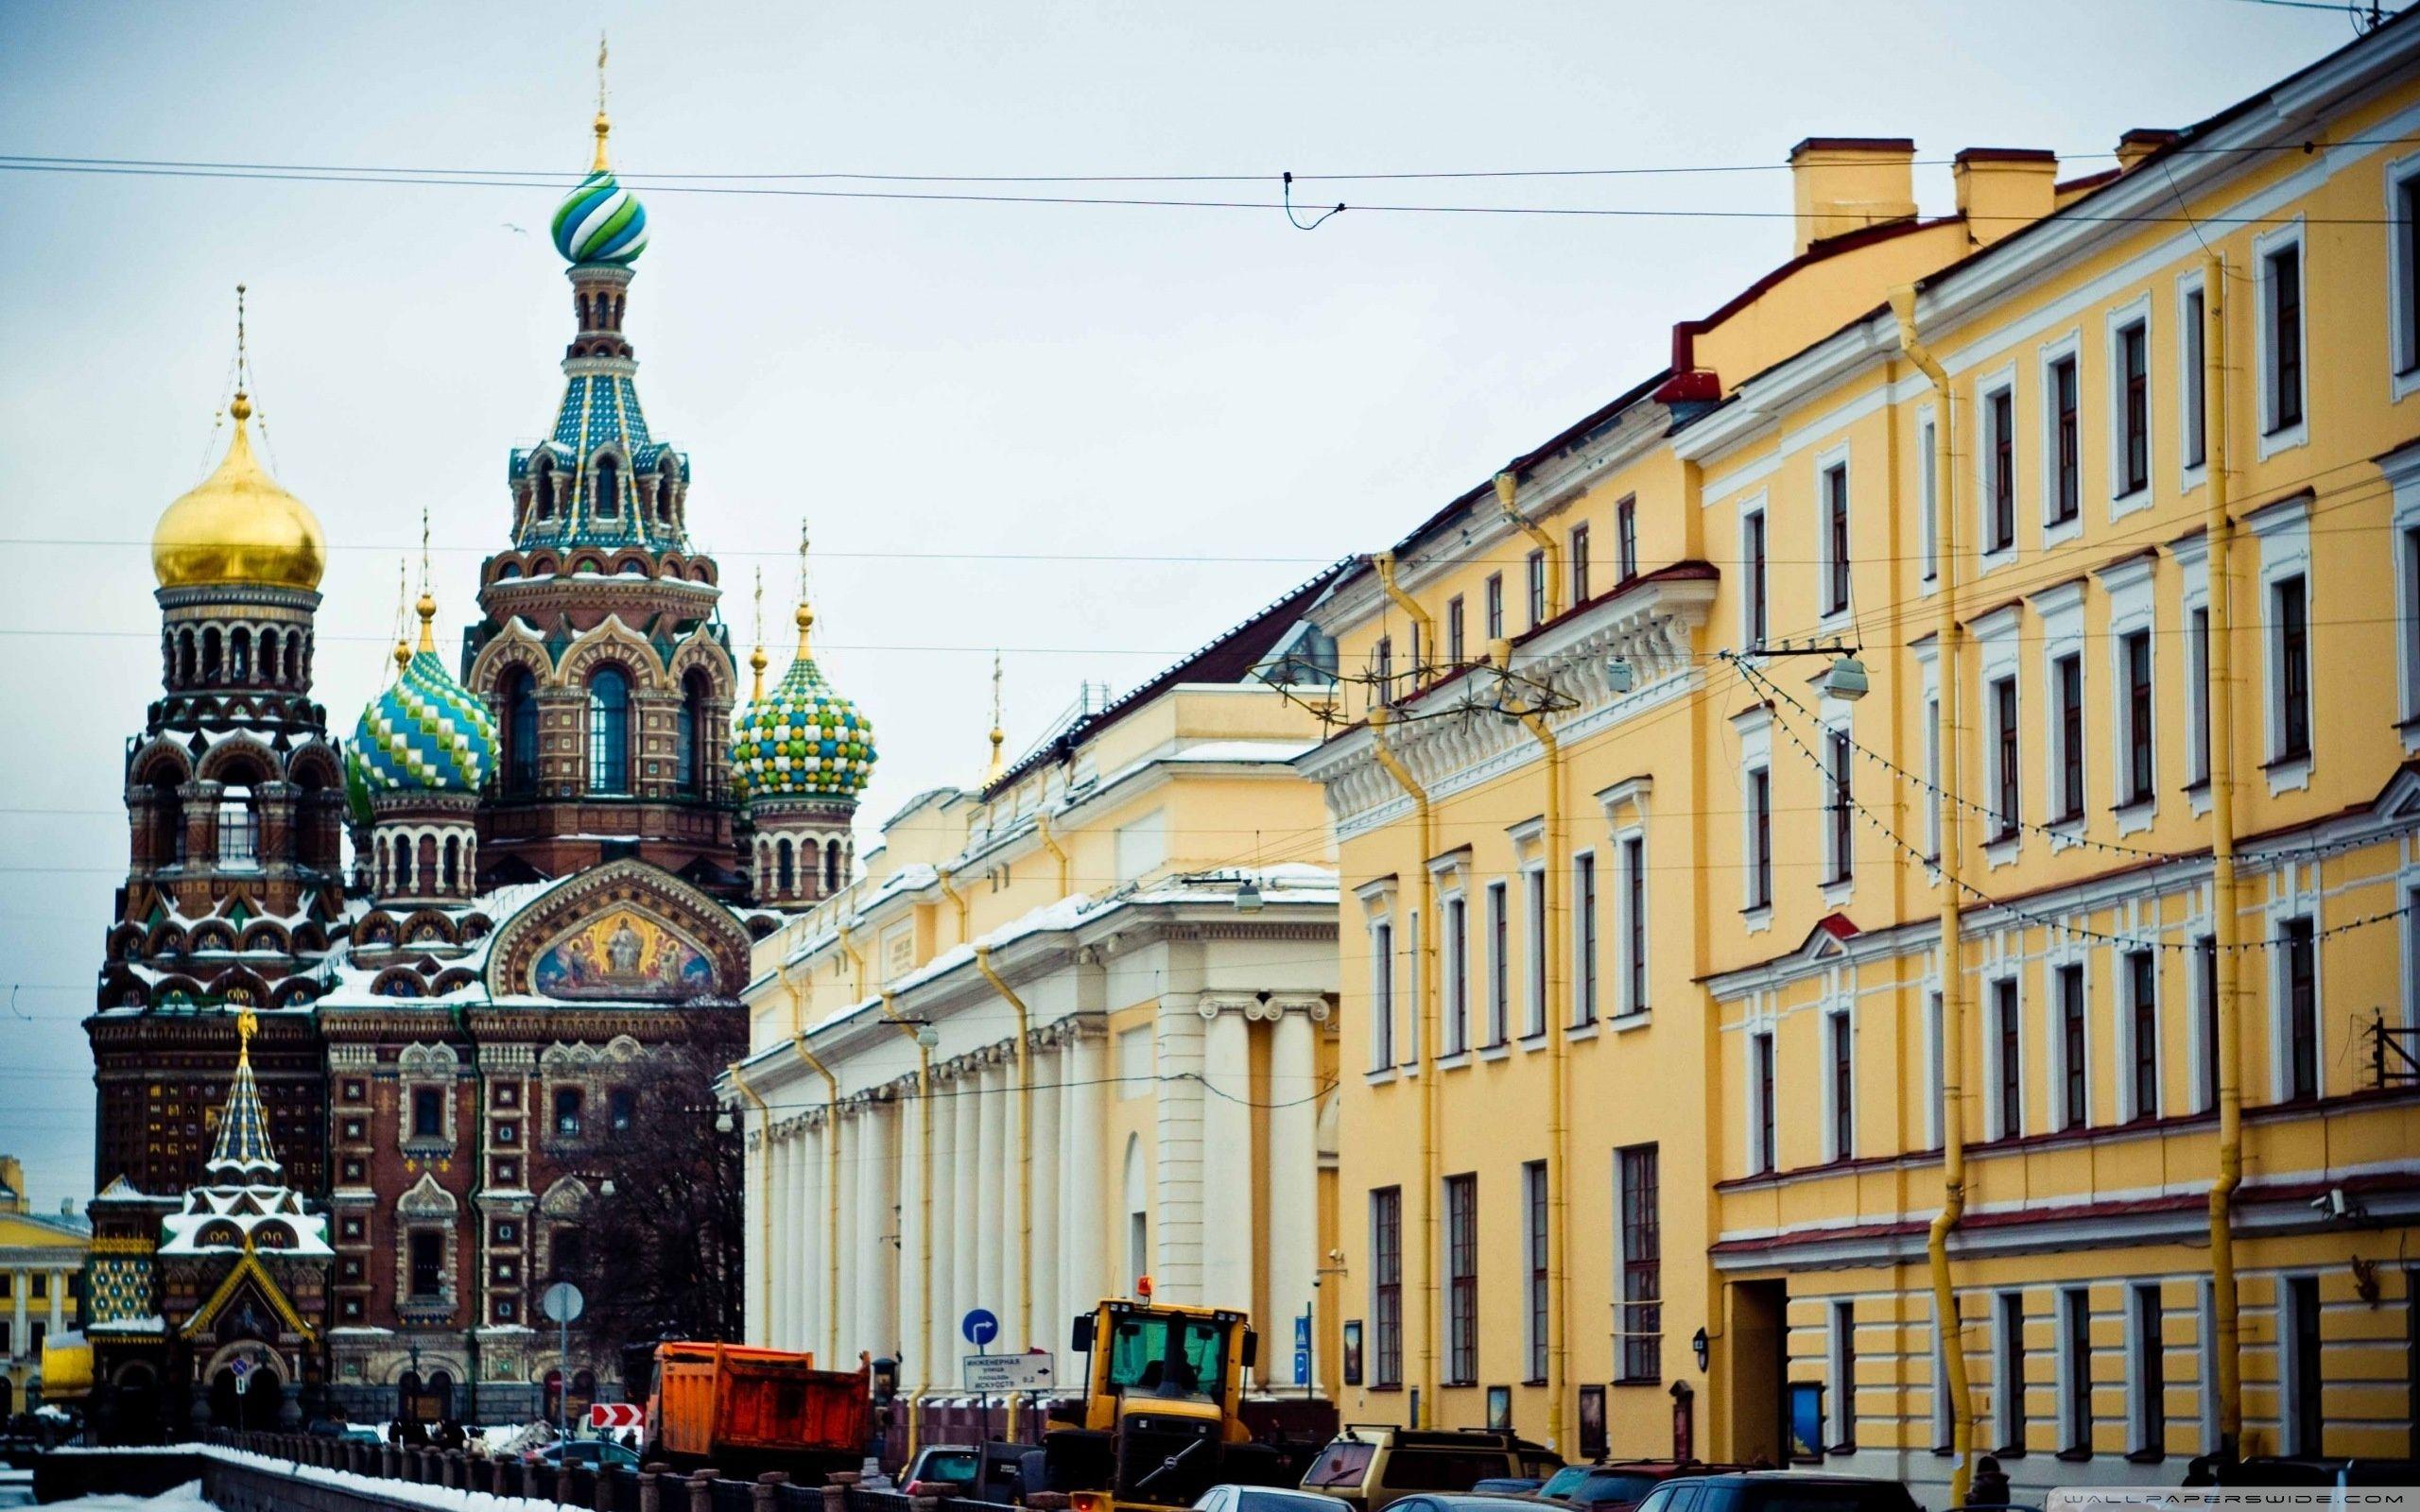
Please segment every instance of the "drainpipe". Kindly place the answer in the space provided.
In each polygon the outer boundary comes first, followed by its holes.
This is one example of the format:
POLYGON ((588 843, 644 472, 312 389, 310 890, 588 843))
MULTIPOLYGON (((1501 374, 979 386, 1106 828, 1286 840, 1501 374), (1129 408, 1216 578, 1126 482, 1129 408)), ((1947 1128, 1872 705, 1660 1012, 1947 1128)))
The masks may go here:
MULTIPOLYGON (((978 971, 1014 1012, 1016 1019, 1018 1214, 1019 1228, 1018 1243, 1020 1292, 1017 1303, 1020 1332, 1029 1349, 1035 1341, 1032 1314, 1032 1172, 1033 1164, 1030 1061, 1028 1041, 1029 1017, 1028 1006, 992 966, 990 946, 976 945, 973 955, 978 971)), ((1010 1435, 1013 1440, 1018 1427, 1018 1401, 1012 1395, 1009 1412, 1010 1435)))
POLYGON ((2233 525, 2228 514, 2228 441, 2224 306, 2226 270, 2222 255, 2209 252, 2204 260, 2206 517, 2209 628, 2206 700, 2210 718, 2209 761, 2213 868, 2214 991, 2218 1012, 2218 1171, 2208 1196, 2220 1447, 2221 1457, 2232 1458, 2239 1449, 2241 1431, 2240 1332, 2231 1216, 2233 1196, 2241 1178, 2241 1044, 2238 1002, 2239 922, 2234 803, 2235 759, 2230 550, 2233 525))
POLYGON ((1513 472, 1509 470, 1496 474, 1493 483, 1505 519, 1530 537, 1544 551, 1546 565, 1545 619, 1551 620, 1559 614, 1563 572, 1562 549, 1550 533, 1521 513, 1515 504, 1517 481, 1513 472))
POLYGON ((756 1108, 760 1120, 759 1173, 760 1193, 759 1233, 760 1253, 764 1258, 760 1278, 760 1308, 769 1340, 771 1314, 771 1254, 770 1250, 772 1196, 770 1155, 769 1108, 742 1076, 739 1061, 733 1061, 727 1069, 732 1083, 756 1108))
POLYGON ((852 943, 853 932, 848 922, 836 923, 836 943, 851 962, 853 970, 853 1002, 862 1002, 867 995, 865 963, 863 955, 852 943))
POLYGON ((969 942, 968 907, 966 900, 952 885, 953 872, 948 867, 937 868, 937 878, 940 888, 954 906, 957 927, 957 945, 969 942))
MULTIPOLYGON (((1562 900, 1563 871, 1567 863, 1562 796, 1563 777, 1562 751, 1543 711, 1522 714, 1522 722, 1540 746, 1545 766, 1546 787, 1543 839, 1542 901, 1547 922, 1547 1002, 1545 1005, 1549 1036, 1549 1071, 1547 1192, 1548 1216, 1548 1374, 1549 1406, 1547 1447, 1560 1451, 1563 1434, 1564 1384, 1567 1368, 1567 1333, 1564 1323, 1567 1292, 1567 1117, 1566 1113, 1568 980, 1565 971, 1566 921, 1562 900)), ((1510 671, 1511 641, 1499 638, 1491 644, 1491 658, 1500 672, 1510 671)))
POLYGON ((933 1368, 929 1347, 932 1320, 933 1101, 930 1089, 931 1065, 930 1049, 920 1037, 917 1028, 900 1022, 890 992, 881 995, 881 1012, 904 1031, 915 1045, 918 1057, 917 1091, 919 1107, 920 1148, 919 1316, 925 1336, 916 1341, 922 1379, 909 1402, 908 1458, 912 1461, 921 1444, 922 1408, 934 1390, 933 1368))
POLYGON ((1384 732, 1392 720, 1392 711, 1382 703, 1369 711, 1374 758, 1407 793, 1415 808, 1418 852, 1414 867, 1420 935, 1414 966, 1419 987, 1412 1008, 1419 1049, 1421 1148, 1420 1177, 1422 1308, 1420 1384, 1422 1408, 1433 1418, 1436 1413, 1438 1296, 1436 1252, 1438 1165, 1435 1046, 1433 945, 1433 883, 1426 864, 1433 851, 1433 823, 1428 795, 1387 744, 1384 732))
POLYGON ((1416 639, 1411 669, 1415 686, 1426 681, 1426 664, 1436 651, 1432 618, 1420 604, 1397 585, 1395 553, 1389 551, 1376 554, 1371 559, 1385 593, 1414 623, 1416 639))
POLYGON ((1058 889, 1061 897, 1068 896, 1070 889, 1070 861, 1067 853, 1055 839, 1047 812, 1037 812, 1036 820, 1038 836, 1044 849, 1055 858, 1058 869, 1058 889))
POLYGON ((803 1027, 804 994, 786 967, 781 969, 782 980, 792 995, 792 1046, 799 1058, 820 1075, 825 1086, 827 1100, 826 1174, 827 1223, 823 1246, 827 1261, 825 1303, 827 1346, 825 1359, 838 1359, 838 1297, 839 1280, 839 1254, 837 1243, 839 1217, 838 1079, 825 1063, 808 1048, 803 1027))
POLYGON ((1914 312, 1916 290, 1908 284, 1890 292, 1903 352, 1931 383, 1941 406, 1935 435, 1938 712, 1935 719, 1942 771, 1936 799, 1940 843, 1941 899, 1939 944, 1942 984, 1941 1075, 1944 1201, 1927 1230, 1927 1251, 1937 1340, 1945 1362, 1953 1408, 1951 1506, 1965 1503, 1971 1483, 1974 1427, 1970 1386, 1948 1252, 1948 1239, 1962 1218, 1966 1201, 1962 1081, 1964 981, 1962 966, 1962 810, 1954 797, 1960 787, 1956 716, 1962 632, 1956 611, 1958 564, 1953 423, 1955 397, 1946 372, 1918 337, 1914 312))

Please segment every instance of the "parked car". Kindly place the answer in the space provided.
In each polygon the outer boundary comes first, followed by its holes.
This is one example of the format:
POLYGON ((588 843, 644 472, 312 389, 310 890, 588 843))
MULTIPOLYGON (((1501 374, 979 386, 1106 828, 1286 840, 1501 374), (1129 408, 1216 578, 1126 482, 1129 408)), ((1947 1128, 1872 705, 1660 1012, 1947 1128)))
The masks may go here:
POLYGON ((1516 1495, 1531 1495, 1540 1492, 1543 1483, 1540 1478, 1533 1476, 1493 1476, 1482 1478, 1469 1489, 1476 1494, 1516 1495))
MULTIPOLYGON (((2325 1458, 2307 1456, 2256 1456, 2231 1463, 2210 1462, 2204 1468, 2219 1486, 2262 1488, 2409 1486, 2420 1483, 2420 1461, 2397 1458, 2325 1458)), ((2197 1484, 2188 1476, 2186 1485, 2197 1484)))
POLYGON ((617 1443, 602 1439, 570 1439, 548 1444, 531 1452, 525 1457, 531 1463, 541 1463, 560 1469, 567 1465, 597 1469, 606 1465, 636 1471, 641 1466, 641 1457, 634 1452, 617 1443))
POLYGON ((908 1495, 972 1497, 980 1476, 982 1457, 977 1446, 962 1444, 933 1444, 923 1446, 899 1478, 903 1490, 908 1495))
POLYGON ((1638 1503, 1660 1483, 1683 1474, 1726 1473, 1737 1467, 1711 1465, 1694 1461, 1658 1460, 1619 1460, 1564 1467, 1551 1476, 1540 1486, 1538 1495, 1592 1512, 1623 1512, 1638 1503))
POLYGON ((1533 1496, 1469 1493, 1442 1493, 1403 1496, 1390 1503, 1394 1512, 1513 1512, 1515 1508, 1536 1512, 1540 1504, 1533 1496))
POLYGON ((1327 1494, 1286 1488, 1232 1485, 1213 1486, 1192 1503, 1196 1512, 1349 1512, 1349 1503, 1327 1494))
POLYGON ((1377 1512, 1414 1493, 1469 1493, 1479 1481, 1490 1479, 1540 1479, 1562 1466, 1558 1455, 1506 1432, 1477 1430, 1405 1430, 1387 1425, 1349 1425, 1322 1449, 1301 1483, 1301 1489, 1332 1495, 1349 1503, 1357 1512, 1377 1512))
POLYGON ((1920 1512, 1917 1504, 1902 1484, 1879 1479, 1797 1471, 1768 1470, 1701 1473, 1693 1472, 1664 1479, 1637 1505, 1637 1512, 1920 1512))

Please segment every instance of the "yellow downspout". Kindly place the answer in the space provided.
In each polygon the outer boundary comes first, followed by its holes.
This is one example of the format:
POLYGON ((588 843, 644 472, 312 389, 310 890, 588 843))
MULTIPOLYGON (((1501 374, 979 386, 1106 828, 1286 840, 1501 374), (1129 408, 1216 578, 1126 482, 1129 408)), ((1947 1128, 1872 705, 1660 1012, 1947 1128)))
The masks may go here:
POLYGON ((1068 896, 1070 889, 1070 861, 1067 853, 1055 839, 1047 812, 1038 812, 1036 817, 1037 831, 1040 841, 1046 851, 1054 857, 1058 869, 1058 891, 1062 898, 1068 896))
POLYGON ((2204 256, 2204 370, 2208 626, 2207 689, 2213 879, 2214 991, 2218 1022, 2218 1171, 2208 1196, 2220 1452, 2230 1458, 2240 1450, 2242 1414, 2238 1299, 2231 1220, 2232 1199, 2241 1178, 2241 1052, 2238 992, 2239 931, 2234 802, 2235 760, 2230 549, 2233 525, 2228 514, 2228 439, 2224 317, 2225 264, 2221 254, 2204 256))
MULTIPOLYGON (((1547 1190, 1548 1377, 1549 1405, 1547 1447, 1561 1452, 1563 1446, 1564 1384, 1567 1368, 1567 1332, 1564 1326, 1567 1290, 1567 1122, 1566 1108, 1568 997, 1569 982, 1565 969, 1566 920, 1562 902, 1562 874, 1566 863, 1562 792, 1562 752, 1542 711, 1523 714, 1523 723, 1542 748, 1546 783, 1541 894, 1547 923, 1545 1010, 1549 1033, 1549 1078, 1547 1190)), ((1510 671, 1511 641, 1500 639, 1491 644, 1491 655, 1499 670, 1510 671)))
POLYGON ((918 1035, 917 1028, 899 1020, 890 993, 885 991, 879 1000, 881 1013, 904 1032, 915 1046, 918 1057, 918 1093, 920 1126, 919 1318, 924 1337, 915 1341, 922 1377, 917 1390, 910 1396, 908 1457, 912 1460, 921 1443, 922 1408, 934 1387, 929 1344, 932 1327, 933 1101, 930 1089, 930 1049, 918 1035))
POLYGON ((1971 1393, 1948 1253, 1948 1237, 1962 1219, 1966 1199, 1962 1095, 1964 990, 1962 961, 1962 836, 1957 722, 1961 627, 1957 616, 1957 520, 1953 434, 1954 394, 1945 371, 1918 337, 1914 317, 1915 289, 1910 284, 1890 293, 1904 352, 1933 385, 1940 406, 1934 443, 1938 699, 1936 730, 1941 769, 1936 799, 1942 880, 1939 949, 1942 959, 1941 1075, 1944 1202, 1928 1228, 1927 1246, 1936 1339, 1945 1363, 1952 1406, 1952 1448, 1955 1458, 1948 1502, 1953 1506, 1966 1503, 1972 1476, 1973 1423, 1971 1393))
POLYGON ((954 907, 957 930, 956 944, 966 944, 969 936, 968 907, 966 900, 952 885, 953 874, 949 867, 937 868, 937 878, 940 888, 954 907))
POLYGON ((741 1074, 739 1061, 729 1065, 727 1073, 735 1088, 754 1106, 760 1120, 758 1176, 761 1194, 759 1208, 759 1253, 765 1259, 760 1270, 760 1314, 769 1342, 771 1322, 771 1214, 773 1203, 769 1108, 741 1074))
POLYGON ((1426 662, 1435 655, 1434 623, 1426 610, 1399 587, 1395 576, 1396 559, 1392 550, 1374 555, 1371 559, 1385 593, 1414 623, 1416 639, 1411 669, 1414 686, 1425 682, 1426 662))
POLYGON ((804 993, 786 966, 779 972, 792 998, 792 1045, 799 1058, 821 1076, 827 1093, 826 1182, 827 1195, 827 1226, 823 1241, 827 1263, 825 1303, 826 1359, 838 1359, 838 1326, 840 1259, 837 1239, 839 1229, 838 1082, 834 1074, 807 1046, 803 1025, 804 993))
MULTIPOLYGON (((1016 1019, 1018 1214, 1018 1274, 1020 1280, 1017 1313, 1020 1334, 1028 1349, 1035 1344, 1032 1313, 1032 1171, 1033 1165, 1030 1062, 1028 1042, 1029 1016, 1027 1005, 992 966, 990 946, 977 945, 973 954, 977 970, 1013 1011, 1016 1019)), ((1009 1431, 1012 1440, 1018 1429, 1019 1400, 1011 1396, 1009 1413, 1009 1431)))
POLYGON ((1496 473, 1494 482, 1499 504, 1506 519, 1530 537, 1544 552, 1546 563, 1545 620, 1551 620, 1559 614, 1563 574, 1562 549, 1549 533, 1519 511, 1516 506, 1517 480, 1511 471, 1496 473))
POLYGON ((1436 986, 1433 965, 1433 882, 1426 863, 1433 852, 1431 810, 1428 797, 1386 742, 1385 730, 1392 719, 1392 710, 1380 703, 1369 714, 1374 758, 1413 800, 1419 853, 1414 866, 1419 927, 1418 951, 1414 963, 1419 988, 1413 1006, 1419 1050, 1421 1148, 1420 1178, 1422 1306, 1420 1390, 1422 1410, 1433 1420, 1437 1408, 1437 1362, 1438 1304, 1436 1227, 1438 1172, 1434 1001, 1436 986))

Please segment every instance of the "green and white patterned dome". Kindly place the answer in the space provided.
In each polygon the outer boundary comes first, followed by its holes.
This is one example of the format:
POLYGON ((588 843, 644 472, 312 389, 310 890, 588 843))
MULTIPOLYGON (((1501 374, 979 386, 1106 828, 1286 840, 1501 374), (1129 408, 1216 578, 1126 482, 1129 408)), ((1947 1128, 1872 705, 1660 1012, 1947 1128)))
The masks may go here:
POLYGON ((855 801, 869 782, 876 757, 872 722, 825 681, 807 646, 812 613, 803 605, 797 612, 801 637, 793 663, 780 682, 750 703, 737 719, 730 751, 734 785, 746 799, 817 798, 855 801))
POLYGON ((431 627, 435 602, 424 593, 418 606, 422 620, 419 649, 409 654, 398 644, 399 677, 364 709, 354 733, 352 753, 361 785, 370 792, 404 790, 476 793, 494 765, 495 730, 486 707, 448 673, 435 651, 431 627))

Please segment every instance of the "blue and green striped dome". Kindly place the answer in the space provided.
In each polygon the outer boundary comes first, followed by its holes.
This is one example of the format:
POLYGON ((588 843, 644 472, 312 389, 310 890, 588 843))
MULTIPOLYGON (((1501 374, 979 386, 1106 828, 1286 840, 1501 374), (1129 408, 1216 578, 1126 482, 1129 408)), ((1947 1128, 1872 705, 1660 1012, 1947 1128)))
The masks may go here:
POLYGON ((647 215, 639 199, 621 187, 610 170, 599 166, 563 198, 553 218, 550 234, 559 252, 567 262, 630 265, 648 245, 647 215))
POLYGON ((743 711, 736 724, 730 756, 734 784, 749 798, 802 797, 856 799, 867 786, 876 758, 872 724, 854 705, 831 688, 804 646, 782 680, 743 711))
POLYGON ((429 642, 424 626, 421 649, 405 663, 401 675, 363 711, 351 747, 362 784, 370 792, 404 790, 475 793, 494 765, 495 732, 486 707, 449 675, 429 642))

